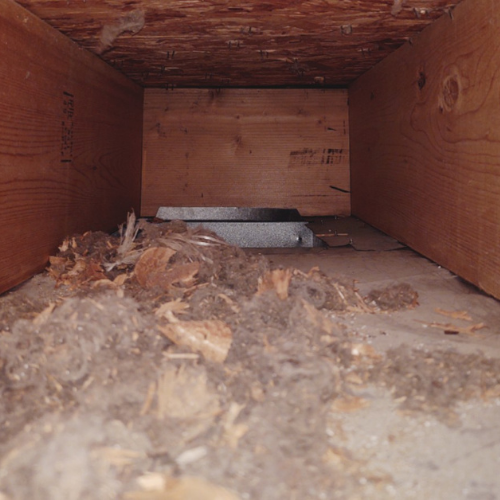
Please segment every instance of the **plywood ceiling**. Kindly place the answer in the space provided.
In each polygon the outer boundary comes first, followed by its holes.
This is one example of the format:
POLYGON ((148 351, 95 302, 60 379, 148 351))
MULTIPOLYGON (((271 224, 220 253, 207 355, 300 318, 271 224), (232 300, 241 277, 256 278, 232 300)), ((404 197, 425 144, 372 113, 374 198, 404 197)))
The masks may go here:
POLYGON ((142 85, 149 87, 208 87, 345 86, 411 38, 441 15, 452 15, 452 10, 461 0, 148 0, 18 0, 20 4, 83 46, 98 54, 106 61, 142 85))

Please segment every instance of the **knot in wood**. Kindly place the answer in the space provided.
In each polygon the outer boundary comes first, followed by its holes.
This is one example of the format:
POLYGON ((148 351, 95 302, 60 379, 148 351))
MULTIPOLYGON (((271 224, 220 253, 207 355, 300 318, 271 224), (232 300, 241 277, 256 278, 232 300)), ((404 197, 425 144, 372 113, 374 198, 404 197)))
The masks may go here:
POLYGON ((442 102, 443 106, 447 111, 451 111, 455 106, 459 98, 460 94, 460 86, 459 81, 457 76, 453 75, 446 78, 443 83, 442 98, 442 102))

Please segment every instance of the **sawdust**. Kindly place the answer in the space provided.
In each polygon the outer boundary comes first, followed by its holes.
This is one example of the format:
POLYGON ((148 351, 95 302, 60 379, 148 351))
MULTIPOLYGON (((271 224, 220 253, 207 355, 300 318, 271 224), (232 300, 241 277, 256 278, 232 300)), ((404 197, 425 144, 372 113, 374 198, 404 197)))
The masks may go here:
POLYGON ((44 277, 36 277, 45 296, 27 304, 22 287, 0 298, 0 391, 4 404, 0 412, 0 492, 8 499, 204 498, 209 490, 213 498, 274 500, 280 498, 370 498, 359 478, 381 487, 392 480, 361 462, 339 443, 325 439, 330 414, 351 413, 367 407, 370 403, 355 391, 370 384, 387 388, 399 404, 401 411, 431 415, 450 425, 457 425, 456 404, 471 398, 500 398, 500 362, 477 354, 467 356, 449 351, 420 351, 403 347, 381 354, 366 339, 347 327, 343 315, 387 313, 417 307, 417 294, 410 286, 400 283, 362 298, 354 285, 337 280, 314 268, 308 274, 294 269, 273 268, 267 259, 230 246, 213 233, 181 223, 151 224, 131 218, 119 236, 91 232, 65 239, 44 277))

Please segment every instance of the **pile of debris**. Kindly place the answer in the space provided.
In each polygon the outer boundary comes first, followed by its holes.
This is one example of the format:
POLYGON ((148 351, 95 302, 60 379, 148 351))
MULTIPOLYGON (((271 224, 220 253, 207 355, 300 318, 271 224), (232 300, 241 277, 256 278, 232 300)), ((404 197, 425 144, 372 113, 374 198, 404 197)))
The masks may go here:
POLYGON ((326 440, 327 421, 332 412, 353 411, 369 403, 358 394, 368 383, 388 387, 405 410, 431 412, 446 421, 456 402, 470 397, 500 397, 500 362, 452 353, 428 353, 400 347, 384 356, 342 322, 346 314, 380 314, 417 307, 417 293, 407 284, 394 285, 362 297, 353 285, 335 279, 314 268, 307 274, 295 269, 273 268, 265 258, 229 245, 211 232, 176 222, 156 224, 135 220, 133 214, 118 236, 91 232, 65 239, 47 272, 58 285, 45 308, 33 318, 21 318, 0 333, 1 394, 5 405, 0 412, 0 499, 190 499, 363 498, 360 474, 379 487, 391 479, 369 470, 369 465, 339 459, 341 446, 334 436, 326 440))

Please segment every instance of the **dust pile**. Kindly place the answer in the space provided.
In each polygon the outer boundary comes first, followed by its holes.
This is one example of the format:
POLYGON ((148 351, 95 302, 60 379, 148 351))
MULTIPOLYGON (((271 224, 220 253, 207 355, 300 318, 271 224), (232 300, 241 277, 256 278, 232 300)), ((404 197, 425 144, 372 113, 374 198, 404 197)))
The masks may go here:
POLYGON ((366 340, 343 323, 345 314, 381 314, 416 307, 418 294, 403 282, 362 297, 353 285, 330 277, 314 267, 308 274, 294 269, 273 268, 265 257, 245 253, 202 228, 193 229, 180 222, 156 224, 136 220, 132 215, 118 237, 92 232, 66 239, 50 262, 44 286, 52 291, 30 308, 12 292, 0 301, 0 388, 4 405, 0 412, 0 492, 4 499, 194 499, 369 498, 373 490, 382 491, 392 480, 342 452, 340 437, 326 434, 328 419, 337 412, 354 411, 369 403, 358 394, 368 383, 388 388, 405 411, 430 413, 450 424, 456 422, 454 404, 472 397, 500 397, 500 362, 479 356, 437 351, 430 353, 402 347, 381 355, 366 340))

